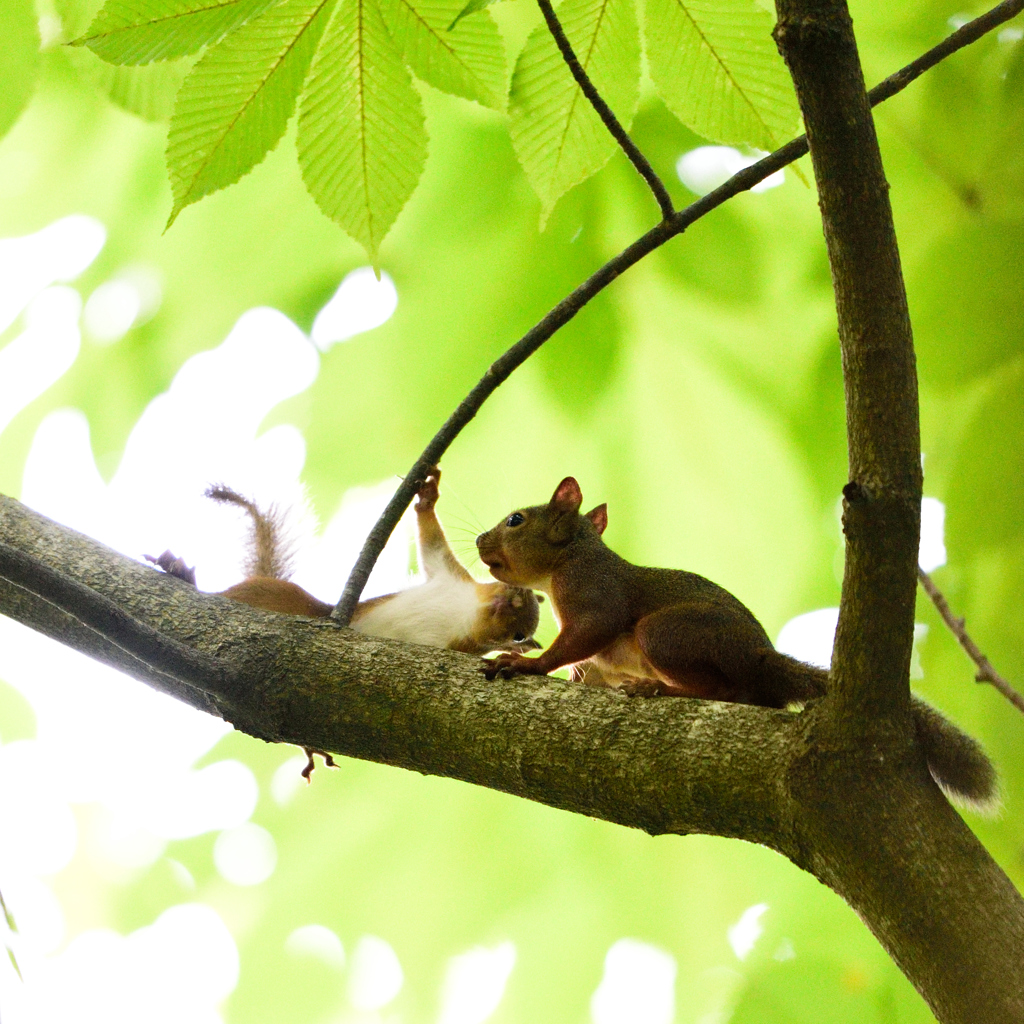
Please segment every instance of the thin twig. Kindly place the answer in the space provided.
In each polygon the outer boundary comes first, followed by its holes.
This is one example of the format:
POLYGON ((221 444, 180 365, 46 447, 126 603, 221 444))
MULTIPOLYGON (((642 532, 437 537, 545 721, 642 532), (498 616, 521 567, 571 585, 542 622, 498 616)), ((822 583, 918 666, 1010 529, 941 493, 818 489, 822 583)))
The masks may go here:
POLYGON ((940 43, 915 60, 874 87, 869 93, 869 98, 873 106, 895 95, 922 74, 956 51, 976 41, 989 32, 1024 10, 1024 0, 1005 0, 984 14, 960 27, 940 43))
POLYGON ((670 218, 675 211, 671 198, 664 184, 646 158, 631 139, 609 106, 600 95, 578 59, 555 13, 550 0, 537 0, 549 29, 573 77, 609 132, 622 149, 651 190, 660 208, 664 220, 670 218))
POLYGON ((944 596, 927 573, 918 567, 919 582, 932 601, 945 623, 978 669, 975 681, 990 683, 1024 714, 1024 696, 997 672, 966 631, 965 619, 954 616, 944 596))
MULTIPOLYGON (((413 465, 367 537, 332 615, 343 624, 348 625, 376 559, 427 475, 467 423, 474 417, 486 399, 534 352, 586 304, 627 269, 729 199, 749 189, 809 151, 805 134, 730 177, 725 183, 657 225, 616 256, 575 289, 493 364, 443 425, 413 465)), ((868 94, 872 107, 892 97, 941 60, 974 41, 1023 10, 1024 0, 1005 0, 995 8, 957 30, 937 46, 874 87, 868 94)))
POLYGON ((240 685, 230 664, 206 655, 163 634, 126 614, 115 602, 84 584, 47 566, 13 546, 0 542, 0 577, 62 610, 149 668, 183 683, 217 694, 232 692, 240 685))

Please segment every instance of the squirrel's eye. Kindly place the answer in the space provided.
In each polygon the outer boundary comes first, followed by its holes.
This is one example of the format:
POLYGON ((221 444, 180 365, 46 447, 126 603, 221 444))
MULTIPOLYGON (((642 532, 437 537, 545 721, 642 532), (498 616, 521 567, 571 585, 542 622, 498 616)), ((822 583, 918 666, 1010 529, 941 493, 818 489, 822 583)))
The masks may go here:
POLYGON ((520 512, 514 512, 506 520, 505 525, 509 527, 515 527, 522 524, 525 520, 525 518, 520 512))
POLYGON ((513 636, 513 641, 517 643, 523 642, 527 639, 525 635, 520 633, 518 633, 513 636))

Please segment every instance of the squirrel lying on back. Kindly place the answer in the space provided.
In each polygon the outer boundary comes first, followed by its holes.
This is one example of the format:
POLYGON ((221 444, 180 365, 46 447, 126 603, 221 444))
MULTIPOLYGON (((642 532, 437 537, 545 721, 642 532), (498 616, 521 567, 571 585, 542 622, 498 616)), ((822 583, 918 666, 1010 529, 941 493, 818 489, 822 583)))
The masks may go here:
MULTIPOLYGON (((538 597, 529 589, 503 583, 477 583, 452 552, 435 512, 441 470, 434 466, 417 495, 416 509, 421 567, 427 577, 426 582, 398 592, 360 602, 350 625, 359 632, 483 655, 495 651, 520 653, 541 647, 532 637, 539 621, 538 597)), ((205 494, 217 501, 238 506, 247 512, 251 524, 245 580, 223 591, 220 595, 269 611, 314 617, 329 617, 334 606, 319 600, 289 579, 289 553, 282 537, 283 516, 275 506, 265 511, 223 484, 209 488, 205 494)), ((157 558, 146 557, 172 575, 195 584, 194 572, 167 550, 157 558)))
MULTIPOLYGON (((497 579, 516 586, 537 588, 549 595, 560 631, 554 642, 536 659, 508 652, 485 664, 486 676, 547 673, 570 664, 577 679, 637 694, 685 696, 779 708, 824 695, 829 673, 778 652, 753 614, 732 594, 704 577, 681 570, 639 567, 612 552, 600 537, 607 524, 606 504, 580 515, 582 496, 577 480, 568 476, 558 485, 549 503, 517 510, 476 540, 480 557, 497 579)), ((995 801, 997 775, 982 748, 922 699, 912 696, 912 715, 931 773, 949 796, 982 809, 995 801)))

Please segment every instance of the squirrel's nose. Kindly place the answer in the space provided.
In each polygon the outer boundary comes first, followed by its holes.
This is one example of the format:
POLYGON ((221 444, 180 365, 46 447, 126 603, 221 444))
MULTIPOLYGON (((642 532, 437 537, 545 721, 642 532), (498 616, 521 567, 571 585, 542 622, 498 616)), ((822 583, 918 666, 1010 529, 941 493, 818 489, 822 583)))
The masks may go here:
POLYGON ((479 546, 486 534, 482 533, 476 537, 476 539, 475 543, 476 543, 479 548, 479 546))

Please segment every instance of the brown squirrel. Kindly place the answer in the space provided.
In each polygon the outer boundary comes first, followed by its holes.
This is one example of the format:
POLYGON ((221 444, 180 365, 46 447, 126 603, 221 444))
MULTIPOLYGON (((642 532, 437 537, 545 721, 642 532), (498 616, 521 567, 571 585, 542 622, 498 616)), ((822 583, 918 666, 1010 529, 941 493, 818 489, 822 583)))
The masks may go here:
MULTIPOLYGON (((590 684, 619 688, 630 694, 684 696, 780 708, 824 695, 829 673, 776 651, 756 617, 732 594, 704 577, 686 571, 635 566, 608 549, 601 536, 608 522, 605 503, 581 515, 582 492, 575 478, 567 477, 558 485, 549 503, 517 510, 476 540, 480 557, 497 579, 519 586, 537 588, 549 595, 560 631, 553 643, 535 659, 508 652, 485 664, 485 675, 542 674, 572 664, 574 677, 590 684)), ((949 796, 981 810, 996 802, 996 774, 982 747, 915 695, 911 711, 932 774, 949 796)))
MULTIPOLYGON (((359 632, 478 654, 500 651, 519 653, 541 647, 532 637, 539 621, 538 598, 531 590, 506 583, 477 583, 452 552, 435 512, 441 470, 434 466, 417 495, 416 509, 421 567, 427 576, 426 582, 398 592, 360 602, 350 625, 359 632)), ((247 512, 251 524, 245 580, 219 593, 224 596, 269 611, 313 617, 329 617, 333 608, 288 579, 290 554, 283 535, 284 517, 275 505, 265 511, 228 487, 221 485, 209 487, 205 495, 219 502, 236 505, 247 512)), ((195 585, 194 571, 168 551, 156 558, 145 556, 167 572, 195 585)))

